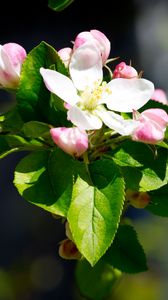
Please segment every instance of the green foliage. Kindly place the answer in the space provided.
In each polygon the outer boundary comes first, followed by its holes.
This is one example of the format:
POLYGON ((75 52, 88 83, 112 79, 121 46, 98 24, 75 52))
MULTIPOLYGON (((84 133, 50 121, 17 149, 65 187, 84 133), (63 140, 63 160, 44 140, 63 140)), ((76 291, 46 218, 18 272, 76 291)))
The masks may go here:
POLYGON ((15 175, 14 183, 17 188, 19 192, 25 199, 34 204, 54 214, 62 216, 66 216, 70 201, 71 197, 72 185, 73 161, 70 156, 67 155, 57 148, 54 152, 46 151, 39 151, 31 153, 20 161, 16 168, 15 175))
POLYGON ((137 143, 132 141, 128 141, 124 143, 112 153, 112 157, 115 162, 121 167, 121 171, 125 179, 126 187, 130 189, 144 191, 148 191, 157 189, 167 184, 168 180, 168 154, 167 149, 161 148, 153 148, 148 145, 141 143, 137 143))
POLYGON ((86 260, 82 260, 78 262, 76 269, 76 279, 77 285, 82 295, 89 298, 90 299, 97 300, 101 300, 106 299, 106 297, 110 295, 113 286, 118 278, 120 277, 121 273, 117 270, 113 269, 110 265, 101 260, 95 265, 97 266, 91 267, 90 265, 86 260))
POLYGON ((27 151, 37 150, 41 149, 43 146, 41 142, 37 140, 33 139, 27 140, 21 136, 19 135, 13 135, 7 134, 9 135, 4 135, 0 136, 0 159, 14 152, 29 150, 27 151))
MULTIPOLYGON (((68 76, 68 72, 56 51, 53 47, 42 41, 38 46, 31 50, 22 66, 21 76, 19 85, 17 93, 17 97, 18 105, 19 112, 24 121, 29 121, 34 120, 39 121, 50 122, 54 125, 58 125, 60 121, 58 118, 58 113, 55 113, 55 108, 52 103, 53 101, 51 95, 44 85, 43 79, 40 73, 40 67, 49 68, 52 66, 58 71, 68 76)), ((62 109, 66 115, 66 111, 62 109)), ((57 111, 61 109, 57 109, 57 111)))
POLYGON ((32 121, 25 123, 22 129, 23 132, 26 137, 33 138, 37 138, 42 136, 48 133, 49 133, 50 128, 48 124, 41 122, 35 121, 32 121))
POLYGON ((120 219, 124 198, 124 182, 117 168, 111 160, 100 160, 90 165, 90 174, 88 174, 88 180, 86 181, 79 177, 73 187, 72 199, 68 213, 68 219, 74 240, 79 250, 85 258, 89 261, 92 266, 96 264, 96 263, 105 252, 112 242, 114 238, 120 219))
POLYGON ((157 215, 164 217, 168 217, 168 184, 155 191, 150 192, 150 194, 151 200, 149 204, 146 208, 148 210, 154 214, 157 215))
POLYGON ((10 148, 5 138, 6 137, 1 135, 0 138, 0 159, 6 156, 12 152, 14 152, 18 150, 16 149, 14 150, 10 148))
POLYGON ((74 0, 49 0, 48 6, 55 11, 56 11, 58 12, 63 10, 71 4, 74 0))
MULTIPOLYGON (((157 145, 149 145, 129 140, 103 125, 101 129, 88 131, 89 144, 88 151, 79 157, 72 157, 56 146, 50 134, 50 128, 57 127, 70 127, 75 126, 67 118, 67 111, 61 98, 49 92, 40 73, 40 67, 56 71, 70 78, 69 71, 54 48, 45 42, 41 42, 38 46, 31 50, 27 56, 22 66, 20 81, 16 94, 16 106, 0 117, 0 159, 15 151, 31 151, 31 153, 23 158, 16 167, 14 179, 14 183, 21 196, 28 201, 53 214, 60 216, 68 221, 70 232, 71 244, 79 250, 82 260, 77 264, 76 279, 81 293, 93 300, 102 300, 110 294, 111 289, 121 272, 133 274, 147 270, 146 258, 143 249, 138 240, 137 235, 133 227, 129 225, 123 225, 123 216, 129 202, 124 207, 125 195, 125 190, 130 189, 134 191, 148 191, 151 199, 146 209, 159 216, 168 216, 168 129, 165 134, 165 139, 157 145)), ((57 11, 61 11, 69 5, 74 0, 49 0, 49 7, 57 11)), ((99 97, 99 88, 91 96, 89 88, 84 91, 79 91, 79 95, 85 102, 85 97, 94 102, 94 96, 99 97)), ((160 108, 168 112, 168 106, 150 100, 142 109, 155 108, 160 108)), ((131 114, 122 113, 123 118, 130 118, 131 114)), ((100 86, 100 95, 104 93, 100 86)), ((82 103, 80 107, 86 106, 82 103)))
POLYGON ((0 132, 10 133, 14 133, 14 134, 19 132, 23 125, 24 124, 23 121, 20 116, 16 108, 14 108, 5 114, 0 116, 0 132))
POLYGON ((153 101, 155 100, 150 100, 140 109, 138 110, 141 112, 147 109, 156 108, 162 109, 166 111, 168 114, 168 106, 161 103, 162 102, 153 101))
POLYGON ((119 227, 113 243, 112 245, 106 253, 103 258, 104 260, 115 268, 116 268, 126 273, 135 273, 142 272, 147 270, 146 259, 143 249, 139 242, 137 238, 137 235, 133 227, 129 225, 120 225, 120 227, 119 227))

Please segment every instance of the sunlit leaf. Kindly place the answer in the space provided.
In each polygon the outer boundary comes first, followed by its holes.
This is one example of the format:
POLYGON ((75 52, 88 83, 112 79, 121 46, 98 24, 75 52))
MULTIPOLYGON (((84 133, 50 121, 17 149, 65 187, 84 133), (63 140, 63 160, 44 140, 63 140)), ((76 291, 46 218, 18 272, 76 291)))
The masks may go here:
POLYGON ((116 233, 122 210, 124 198, 124 182, 118 169, 112 161, 108 160, 100 160, 90 165, 90 175, 86 181, 79 177, 75 183, 73 189, 72 198, 68 214, 68 219, 74 240, 79 250, 92 266, 95 265, 100 258, 106 251, 112 242, 116 233))
POLYGON ((49 7, 55 11, 56 11, 58 12, 63 10, 71 4, 74 0, 49 0, 49 4, 48 2, 49 7))

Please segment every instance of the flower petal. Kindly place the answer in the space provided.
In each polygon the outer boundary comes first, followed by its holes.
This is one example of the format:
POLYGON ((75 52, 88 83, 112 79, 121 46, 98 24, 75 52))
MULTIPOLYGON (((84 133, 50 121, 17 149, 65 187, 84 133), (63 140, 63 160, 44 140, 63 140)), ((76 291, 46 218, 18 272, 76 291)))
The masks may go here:
POLYGON ((101 55, 99 49, 95 46, 93 42, 90 41, 85 43, 74 51, 73 55, 72 55, 69 67, 71 77, 77 89, 81 91, 85 90, 86 86, 93 90, 95 83, 97 81, 101 83, 103 77, 102 66, 102 60, 101 55))
POLYGON ((155 90, 151 98, 153 100, 157 101, 166 105, 168 105, 168 99, 166 94, 164 90, 160 89, 155 89, 155 90))
POLYGON ((73 105, 77 103, 80 99, 80 98, 77 94, 77 92, 74 86, 72 81, 67 77, 62 74, 57 72, 57 71, 41 68, 40 67, 40 72, 43 78, 44 82, 46 86, 49 91, 55 94, 67 103, 71 105, 73 105))
POLYGON ((99 117, 96 116, 87 111, 83 111, 79 108, 76 106, 74 106, 70 108, 68 112, 68 118, 72 123, 78 127, 83 130, 89 130, 100 129, 102 126, 102 122, 99 117))
POLYGON ((121 116, 111 111, 99 111, 97 113, 105 124, 108 127, 112 129, 118 133, 125 136, 126 135, 130 135, 136 128, 139 123, 138 121, 132 120, 126 120, 121 116))
POLYGON ((0 84, 4 87, 13 87, 17 86, 19 80, 19 76, 17 71, 13 65, 11 60, 7 53, 5 51, 3 47, 4 46, 0 46, 0 84))
POLYGON ((108 108, 115 111, 124 112, 132 112, 133 110, 137 110, 146 104, 151 97, 154 91, 154 87, 153 83, 145 79, 141 79, 137 78, 129 79, 118 78, 110 81, 107 86, 111 91, 111 95, 110 93, 106 95, 106 104, 108 108))
POLYGON ((143 121, 139 122, 139 125, 134 132, 133 131, 132 138, 133 140, 151 144, 156 144, 164 139, 164 136, 165 128, 163 128, 156 123, 150 120, 151 119, 146 120, 144 119, 143 121))
POLYGON ((152 121, 152 122, 156 122, 159 126, 164 127, 166 127, 168 124, 168 115, 165 110, 157 108, 153 108, 155 109, 148 109, 142 112, 141 115, 140 120, 145 117, 146 118, 152 121))

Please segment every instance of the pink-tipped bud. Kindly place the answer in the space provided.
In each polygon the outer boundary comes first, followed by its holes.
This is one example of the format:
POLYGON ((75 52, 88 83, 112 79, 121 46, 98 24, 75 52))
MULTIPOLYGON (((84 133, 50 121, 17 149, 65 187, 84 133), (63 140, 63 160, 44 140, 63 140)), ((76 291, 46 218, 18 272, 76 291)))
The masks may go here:
POLYGON ((66 67, 68 67, 70 60, 72 52, 72 49, 68 47, 64 48, 63 48, 58 51, 58 53, 59 55, 66 67))
POLYGON ((106 36, 101 32, 97 30, 90 30, 92 31, 87 31, 79 33, 75 39, 74 43, 74 47, 73 50, 77 49, 78 48, 86 42, 91 41, 92 41, 94 45, 98 48, 101 54, 102 60, 102 62, 104 65, 110 53, 110 42, 106 36))
POLYGON ((60 127, 58 128, 52 128, 50 131, 52 138, 55 143, 59 147, 65 152, 71 155, 78 157, 84 153, 88 148, 88 137, 85 131, 83 131, 76 127, 68 128, 64 127, 60 127))
POLYGON ((155 144, 163 140, 165 131, 168 124, 168 116, 166 112, 164 110, 160 109, 150 109, 146 110, 140 114, 134 111, 133 118, 138 121, 138 125, 134 131, 132 135, 132 139, 136 141, 140 141, 145 143, 154 144, 155 144))
POLYGON ((24 48, 19 45, 15 43, 8 43, 1 46, 0 47, 0 84, 2 87, 9 88, 16 88, 18 85, 20 77, 21 67, 26 57, 26 52, 24 48))
POLYGON ((113 78, 125 78, 129 79, 138 77, 138 74, 136 70, 131 66, 130 65, 126 65, 126 63, 124 62, 122 62, 116 66, 114 71, 113 74, 113 78))
POLYGON ((151 98, 151 99, 166 105, 168 105, 168 99, 166 93, 161 89, 155 89, 155 90, 151 98))
POLYGON ((73 241, 69 240, 70 239, 66 239, 60 242, 59 251, 60 258, 61 256, 62 258, 71 260, 72 259, 77 259, 77 260, 81 259, 81 255, 73 241))
POLYGON ((142 209, 146 207, 149 203, 150 202, 150 198, 149 194, 145 193, 147 192, 142 192, 134 191, 129 189, 127 190, 126 191, 126 201, 127 201, 133 206, 136 208, 142 209))

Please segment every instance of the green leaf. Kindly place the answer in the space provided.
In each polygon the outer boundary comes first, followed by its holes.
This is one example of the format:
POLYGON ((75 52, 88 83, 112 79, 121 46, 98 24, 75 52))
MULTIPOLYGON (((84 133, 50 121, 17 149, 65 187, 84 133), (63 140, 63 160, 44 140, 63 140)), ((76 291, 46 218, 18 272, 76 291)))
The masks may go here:
POLYGON ((8 155, 9 153, 10 155, 9 151, 11 150, 5 138, 5 136, 0 136, 0 159, 8 155))
POLYGON ((40 73, 40 67, 48 68, 52 65, 54 65, 57 71, 67 75, 67 70, 64 65, 56 51, 53 47, 42 41, 38 46, 31 50, 27 57, 22 66, 21 76, 18 90, 17 95, 18 105, 19 111, 24 121, 28 121, 35 120, 39 121, 50 122, 57 125, 57 119, 58 115, 55 115, 53 107, 50 104, 50 92, 46 88, 44 84, 43 79, 40 73))
POLYGON ((126 142, 113 152, 114 153, 110 152, 114 161, 120 166, 121 166, 121 170, 126 182, 126 187, 135 190, 146 191, 155 190, 168 183, 168 153, 166 149, 160 147, 153 149, 148 145, 131 141, 126 142), (153 151, 158 151, 156 155, 153 151))
POLYGON ((159 143, 158 146, 168 149, 168 144, 163 141, 159 143))
POLYGON ((0 116, 0 132, 4 132, 17 133, 20 131, 23 125, 23 122, 16 108, 13 109, 5 114, 0 116))
POLYGON ((48 148, 48 145, 44 145, 43 142, 35 139, 26 139, 19 135, 13 135, 8 134, 0 136, 0 158, 2 158, 10 154, 11 153, 18 151, 25 151, 40 150, 46 148, 48 148))
POLYGON ((119 223, 123 205, 124 197, 124 181, 120 174, 118 169, 112 161, 103 159, 104 160, 96 161, 89 166, 90 174, 87 181, 79 177, 75 183, 73 189, 71 204, 68 213, 68 219, 74 240, 79 250, 85 258, 89 261, 92 266, 95 265, 100 258, 106 251, 112 242, 113 240, 119 223))
POLYGON ((143 249, 138 240, 136 232, 132 226, 128 225, 120 225, 119 229, 118 230, 113 243, 109 249, 106 253, 103 258, 104 260, 115 268, 116 268, 126 273, 135 273, 142 272, 147 270, 146 259, 143 249))
POLYGON ((16 148, 16 147, 21 150, 34 150, 43 149, 44 147, 41 141, 39 141, 35 139, 31 139, 27 140, 21 136, 17 135, 6 135, 5 138, 10 148, 16 148))
POLYGON ((54 194, 57 201, 55 205, 57 212, 60 215, 62 212, 62 215, 66 216, 68 211, 71 199, 74 176, 75 171, 74 162, 72 158, 59 149, 57 149, 51 153, 48 163, 48 170, 49 176, 54 194))
POLYGON ((165 185, 165 186, 155 191, 150 192, 149 194, 151 198, 149 205, 145 208, 154 214, 157 215, 164 217, 168 217, 168 185, 165 185))
POLYGON ((47 124, 42 122, 35 121, 31 121, 26 123, 25 123, 22 129, 23 132, 26 137, 35 138, 41 137, 42 136, 47 133, 49 133, 49 131, 51 127, 47 124))
POLYGON ((54 214, 62 216, 66 216, 69 205, 71 198, 72 185, 73 175, 72 177, 74 167, 73 160, 70 156, 66 154, 59 149, 57 149, 51 153, 48 151, 39 151, 32 153, 21 160, 17 166, 15 172, 15 176, 14 183, 18 190, 21 195, 28 201, 54 214))
POLYGON ((64 106, 64 102, 57 96, 51 93, 49 102, 50 112, 49 111, 50 120, 52 121, 52 125, 56 127, 60 126, 67 127, 71 127, 72 125, 72 123, 71 122, 67 120, 67 111, 64 106))
POLYGON ((145 109, 157 108, 162 109, 166 111, 168 114, 168 106, 161 103, 162 102, 153 101, 155 100, 151 100, 149 101, 140 109, 138 110, 141 112, 147 110, 145 109))
POLYGON ((113 159, 115 162, 117 164, 121 166, 140 167, 142 167, 147 159, 147 162, 154 159, 154 156, 148 145, 131 141, 126 141, 125 143, 121 143, 123 144, 112 153, 113 152, 111 152, 113 159))
POLYGON ((22 137, 18 135, 13 135, 7 134, 9 135, 4 135, 0 136, 0 158, 3 158, 11 153, 18 151, 29 150, 31 150, 36 149, 40 147, 40 149, 42 145, 41 143, 36 141, 37 140, 32 140, 28 141, 26 140, 22 137))
POLYGON ((58 12, 63 10, 71 4, 74 0, 49 0, 49 2, 48 6, 55 11, 56 11, 58 12))
POLYGON ((82 260, 77 263, 75 274, 76 276, 76 282, 81 294, 85 297, 95 300, 102 300, 106 299, 107 296, 110 295, 112 288, 117 279, 120 277, 121 273, 103 261, 102 260, 97 263, 95 267, 91 267, 89 263, 85 260, 82 260))

